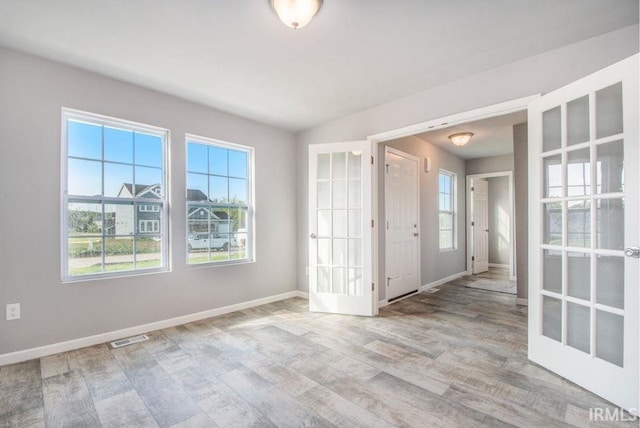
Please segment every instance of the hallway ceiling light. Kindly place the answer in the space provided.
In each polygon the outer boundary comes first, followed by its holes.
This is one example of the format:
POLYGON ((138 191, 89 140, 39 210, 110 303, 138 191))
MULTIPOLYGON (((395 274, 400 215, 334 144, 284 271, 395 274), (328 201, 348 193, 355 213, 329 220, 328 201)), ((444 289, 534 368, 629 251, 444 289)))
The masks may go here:
POLYGON ((322 5, 323 0, 269 0, 271 6, 276 12, 278 16, 283 23, 291 28, 296 29, 301 28, 308 24, 317 13, 322 5))
POLYGON ((463 133, 459 133, 453 134, 448 137, 453 144, 457 146, 462 146, 466 145, 474 134, 470 132, 461 132, 463 133))

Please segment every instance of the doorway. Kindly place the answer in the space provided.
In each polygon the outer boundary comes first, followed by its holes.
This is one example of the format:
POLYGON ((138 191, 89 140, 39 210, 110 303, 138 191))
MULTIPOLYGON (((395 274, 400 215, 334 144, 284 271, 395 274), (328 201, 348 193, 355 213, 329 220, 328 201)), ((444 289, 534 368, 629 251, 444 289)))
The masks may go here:
POLYGON ((508 171, 474 174, 467 175, 467 224, 466 228, 467 244, 467 270, 469 274, 476 274, 487 272, 490 268, 508 270, 509 280, 516 281, 515 220, 515 204, 513 171, 508 171))

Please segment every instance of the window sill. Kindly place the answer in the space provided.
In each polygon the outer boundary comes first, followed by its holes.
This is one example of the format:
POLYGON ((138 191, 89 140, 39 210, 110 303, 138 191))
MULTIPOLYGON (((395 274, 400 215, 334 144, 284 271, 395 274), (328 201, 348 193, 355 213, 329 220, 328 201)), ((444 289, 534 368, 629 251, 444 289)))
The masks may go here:
POLYGON ((446 248, 444 249, 440 249, 439 252, 441 253, 445 253, 450 252, 457 251, 457 248, 446 248))
POLYGON ((106 280, 150 275, 168 273, 172 271, 168 268, 159 268, 153 269, 107 273, 103 273, 79 276, 73 276, 63 277, 60 284, 72 284, 84 282, 106 280))
POLYGON ((195 264, 191 264, 187 263, 187 268, 190 269, 206 268, 227 266, 240 265, 251 264, 255 263, 255 259, 241 259, 239 260, 234 260, 211 262, 201 263, 195 264))

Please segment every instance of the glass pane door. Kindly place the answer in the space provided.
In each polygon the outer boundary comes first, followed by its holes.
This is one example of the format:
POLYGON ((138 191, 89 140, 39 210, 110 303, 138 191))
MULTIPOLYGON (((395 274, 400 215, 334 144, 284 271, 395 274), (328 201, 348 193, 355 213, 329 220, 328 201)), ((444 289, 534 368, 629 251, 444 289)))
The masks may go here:
POLYGON ((371 217, 371 183, 370 142, 361 142, 314 145, 310 147, 310 164, 309 237, 310 255, 309 265, 310 281, 310 310, 316 311, 368 315, 374 314, 378 309, 372 304, 371 277, 371 227, 367 227, 371 217))

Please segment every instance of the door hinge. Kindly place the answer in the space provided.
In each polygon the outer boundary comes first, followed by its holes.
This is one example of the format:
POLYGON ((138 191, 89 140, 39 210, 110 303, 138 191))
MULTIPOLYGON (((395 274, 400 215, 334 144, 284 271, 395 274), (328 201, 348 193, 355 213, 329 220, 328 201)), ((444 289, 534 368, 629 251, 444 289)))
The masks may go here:
POLYGON ((374 162, 374 157, 372 154, 371 159, 371 163, 373 166, 374 162))
POLYGON ((388 175, 389 171, 389 164, 387 164, 385 165, 386 169, 386 172, 388 175))
POLYGON ((471 191, 473 192, 474 191, 474 187, 471 187, 471 191))
POLYGON ((374 221, 372 218, 371 223, 371 227, 374 228, 374 221))
POLYGON ((475 257, 473 255, 472 257, 472 261, 475 261, 475 257))
POLYGON ((389 221, 386 221, 386 229, 389 230, 389 221))
POLYGON ((374 291, 374 287, 375 285, 373 282, 371 285, 371 291, 374 291))
POLYGON ((472 221, 471 224, 471 226, 474 226, 474 221, 472 221))

